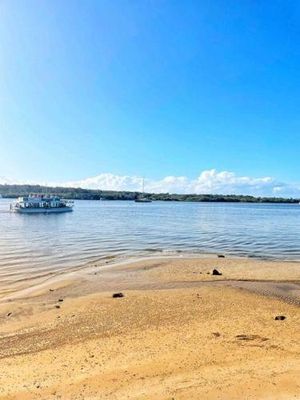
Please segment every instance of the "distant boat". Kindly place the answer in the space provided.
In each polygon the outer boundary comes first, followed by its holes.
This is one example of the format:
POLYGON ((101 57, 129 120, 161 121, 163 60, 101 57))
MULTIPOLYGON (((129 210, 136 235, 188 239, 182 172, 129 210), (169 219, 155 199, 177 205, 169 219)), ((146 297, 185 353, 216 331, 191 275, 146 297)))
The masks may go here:
POLYGON ((144 197, 140 197, 134 200, 134 201, 138 203, 151 203, 152 201, 153 200, 144 197))
POLYGON ((143 177, 142 184, 142 195, 139 195, 134 201, 138 203, 151 203, 152 201, 152 200, 146 197, 145 198, 144 191, 144 179, 143 177))
POLYGON ((14 202, 10 204, 10 211, 14 212, 27 214, 31 213, 56 213, 69 212, 73 210, 73 201, 60 199, 60 198, 56 196, 34 195, 30 195, 27 197, 20 197, 14 202))

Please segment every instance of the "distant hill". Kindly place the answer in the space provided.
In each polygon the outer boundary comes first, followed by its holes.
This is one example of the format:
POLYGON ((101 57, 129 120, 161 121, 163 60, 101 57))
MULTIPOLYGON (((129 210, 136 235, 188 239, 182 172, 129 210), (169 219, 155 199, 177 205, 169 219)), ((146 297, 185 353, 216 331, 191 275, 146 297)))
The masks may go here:
MULTIPOLYGON (((4 198, 15 198, 21 196, 25 196, 31 193, 42 194, 54 194, 66 199, 95 200, 134 200, 139 196, 140 192, 96 190, 78 188, 60 187, 48 187, 37 185, 0 185, 0 194, 4 198)), ((300 199, 289 198, 267 197, 258 197, 243 195, 196 194, 177 194, 161 193, 157 194, 151 193, 145 193, 144 196, 152 200, 169 201, 202 202, 231 202, 264 203, 298 203, 300 199)))

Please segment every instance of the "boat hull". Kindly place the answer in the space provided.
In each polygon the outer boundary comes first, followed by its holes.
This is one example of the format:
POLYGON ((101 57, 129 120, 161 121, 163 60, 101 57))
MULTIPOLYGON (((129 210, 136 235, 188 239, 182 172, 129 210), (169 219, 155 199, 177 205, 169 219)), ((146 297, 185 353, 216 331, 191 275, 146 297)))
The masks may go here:
POLYGON ((137 203, 151 203, 152 201, 153 200, 145 199, 135 199, 134 201, 137 203))
POLYGON ((62 207, 60 208, 50 208, 46 209, 40 208, 12 208, 11 211, 16 213, 25 214, 43 214, 62 213, 74 211, 72 207, 62 207))

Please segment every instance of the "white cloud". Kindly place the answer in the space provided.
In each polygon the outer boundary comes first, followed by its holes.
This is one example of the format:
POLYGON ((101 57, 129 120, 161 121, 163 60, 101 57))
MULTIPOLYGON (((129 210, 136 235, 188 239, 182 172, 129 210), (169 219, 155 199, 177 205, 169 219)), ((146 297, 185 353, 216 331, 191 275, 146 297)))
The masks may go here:
MULTIPOLYGON (((300 184, 292 184, 281 182, 271 177, 258 177, 241 176, 229 171, 219 171, 213 169, 202 171, 199 176, 193 179, 183 176, 168 176, 157 180, 145 178, 145 191, 156 193, 163 193, 216 194, 239 194, 260 196, 295 197, 300 197, 300 184)), ((129 191, 142 191, 142 177, 123 175, 117 175, 110 173, 102 173, 94 177, 90 177, 82 180, 65 182, 48 182, 48 186, 58 186, 79 187, 89 189, 111 190, 120 191, 124 190, 129 191)), ((45 185, 45 182, 25 182, 15 181, 0 176, 0 184, 13 184, 38 184, 45 185)))
POLYGON ((12 184, 16 182, 11 181, 13 180, 7 178, 3 176, 0 176, 0 184, 12 184))
POLYGON ((71 187, 79 187, 89 189, 114 190, 118 191, 119 190, 124 190, 133 191, 140 190, 141 186, 141 178, 133 176, 126 176, 116 175, 109 173, 103 173, 97 176, 92 177, 77 181, 65 182, 64 185, 71 187))
MULTIPOLYGON (((195 193, 199 194, 203 193, 234 194, 247 194, 259 196, 300 196, 300 185, 292 185, 280 182, 271 177, 262 177, 258 178, 245 176, 239 176, 232 172, 226 171, 218 171, 214 169, 202 171, 198 177, 194 179, 190 179, 184 176, 168 176, 158 180, 149 179, 145 179, 145 191, 157 193, 165 192, 174 193, 195 193)), ((116 175, 109 173, 102 173, 100 175, 78 181, 66 182, 62 184, 69 186, 93 189, 116 190, 141 191, 142 181, 142 177, 116 175)))

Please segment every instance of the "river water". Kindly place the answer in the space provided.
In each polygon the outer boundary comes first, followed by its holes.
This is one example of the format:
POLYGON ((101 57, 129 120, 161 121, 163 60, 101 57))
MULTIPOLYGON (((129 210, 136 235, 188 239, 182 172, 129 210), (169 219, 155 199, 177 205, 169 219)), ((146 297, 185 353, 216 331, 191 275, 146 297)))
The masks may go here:
POLYGON ((11 283, 29 278, 39 277, 62 272, 71 268, 75 268, 96 260, 124 259, 130 257, 157 255, 221 253, 231 255, 277 259, 300 260, 300 206, 296 204, 252 204, 230 203, 189 203, 169 202, 137 203, 126 201, 75 201, 74 213, 22 215, 8 212, 10 200, 0 198, 0 278, 2 283, 11 283))

